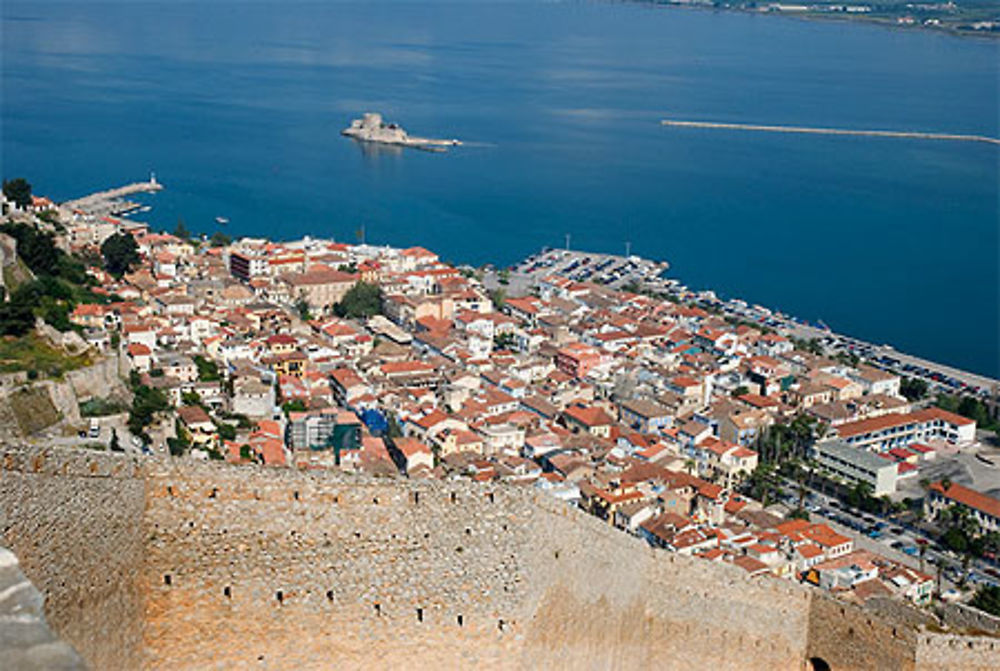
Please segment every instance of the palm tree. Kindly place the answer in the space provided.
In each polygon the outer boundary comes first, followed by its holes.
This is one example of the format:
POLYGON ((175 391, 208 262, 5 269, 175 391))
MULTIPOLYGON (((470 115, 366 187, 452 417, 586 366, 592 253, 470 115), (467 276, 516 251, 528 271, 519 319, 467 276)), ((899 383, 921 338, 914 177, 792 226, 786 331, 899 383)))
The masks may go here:
POLYGON ((964 590, 968 579, 968 570, 972 557, 970 552, 967 551, 962 553, 961 564, 962 568, 962 572, 959 584, 964 590))
POLYGON ((928 543, 923 539, 917 539, 918 550, 919 552, 920 570, 921 574, 925 572, 925 557, 927 549, 928 543))

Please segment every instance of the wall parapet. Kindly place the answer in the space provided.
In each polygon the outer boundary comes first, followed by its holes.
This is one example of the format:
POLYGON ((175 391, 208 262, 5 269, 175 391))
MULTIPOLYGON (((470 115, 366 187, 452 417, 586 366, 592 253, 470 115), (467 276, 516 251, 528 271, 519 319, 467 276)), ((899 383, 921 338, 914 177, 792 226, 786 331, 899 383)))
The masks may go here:
MULTIPOLYGON (((260 661, 316 669, 333 656, 351 666, 373 663, 507 666, 575 665, 668 666, 682 655, 695 666, 798 668, 813 654, 837 668, 853 668, 866 660, 897 668, 928 666, 959 646, 797 584, 769 577, 753 578, 737 567, 664 552, 540 491, 519 486, 455 481, 420 481, 65 449, 22 446, 0 449, 0 518, 29 575, 50 598, 53 626, 94 665, 103 668, 246 666, 260 661), (117 640, 117 652, 108 653, 107 640, 117 640)), ((993 653, 993 642, 957 637, 965 660, 993 653)))
POLYGON ((142 476, 141 462, 142 458, 119 453, 104 453, 92 450, 65 448, 3 447, 0 451, 0 471, 59 477, 81 477, 135 479, 142 476))

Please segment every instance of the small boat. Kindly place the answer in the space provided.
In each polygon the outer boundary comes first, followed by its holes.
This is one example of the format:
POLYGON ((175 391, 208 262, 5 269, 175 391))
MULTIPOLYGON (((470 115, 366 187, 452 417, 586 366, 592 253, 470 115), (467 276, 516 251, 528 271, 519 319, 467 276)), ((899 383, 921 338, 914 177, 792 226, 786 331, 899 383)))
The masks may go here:
POLYGON ((229 219, 224 217, 218 216, 215 219, 216 222, 221 225, 225 225, 229 223, 229 219))

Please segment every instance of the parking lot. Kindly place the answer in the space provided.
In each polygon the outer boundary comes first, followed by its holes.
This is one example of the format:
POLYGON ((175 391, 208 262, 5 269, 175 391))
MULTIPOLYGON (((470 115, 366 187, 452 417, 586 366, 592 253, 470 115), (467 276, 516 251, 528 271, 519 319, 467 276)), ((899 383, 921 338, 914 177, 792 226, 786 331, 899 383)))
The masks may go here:
POLYGON ((893 499, 912 498, 923 498, 925 491, 920 483, 922 479, 933 482, 945 479, 975 489, 995 498, 1000 498, 1000 448, 981 442, 980 444, 951 453, 942 453, 932 460, 921 463, 918 477, 901 479, 898 484, 898 493, 893 499))
POLYGON ((558 275, 577 282, 590 282, 620 289, 633 283, 640 284, 649 279, 659 277, 668 267, 668 263, 652 261, 635 256, 622 256, 571 250, 561 250, 549 249, 529 257, 513 268, 511 272, 535 279, 540 279, 548 275, 558 275))

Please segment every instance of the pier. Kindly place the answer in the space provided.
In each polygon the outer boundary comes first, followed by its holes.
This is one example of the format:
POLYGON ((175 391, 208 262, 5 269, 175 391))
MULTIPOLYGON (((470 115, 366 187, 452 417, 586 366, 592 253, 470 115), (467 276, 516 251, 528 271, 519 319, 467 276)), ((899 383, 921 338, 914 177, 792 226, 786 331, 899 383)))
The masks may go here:
POLYGON ((155 175, 151 175, 148 181, 138 182, 108 190, 95 193, 63 203, 62 207, 80 211, 95 216, 119 215, 140 208, 142 204, 124 200, 128 196, 138 193, 154 193, 164 189, 163 185, 156 180, 155 175))
POLYGON ((162 190, 163 186, 156 180, 155 176, 151 176, 150 180, 146 181, 133 183, 120 187, 88 195, 81 198, 63 203, 67 207, 77 209, 86 209, 90 206, 103 202, 117 200, 136 193, 152 193, 162 190))
POLYGON ((981 135, 910 131, 872 130, 861 130, 815 127, 734 123, 676 120, 665 119, 660 122, 663 126, 694 128, 785 133, 882 137, 954 141, 977 142, 1000 145, 1000 139, 981 135))

